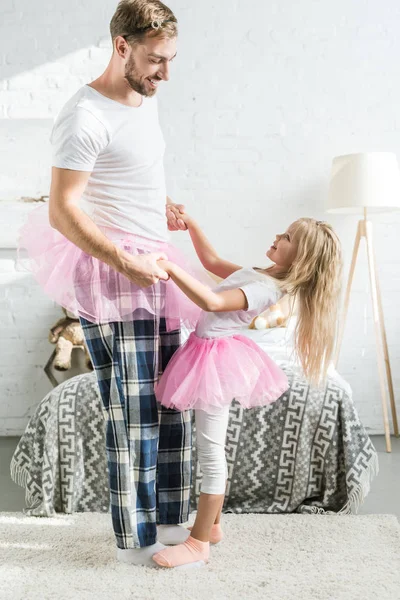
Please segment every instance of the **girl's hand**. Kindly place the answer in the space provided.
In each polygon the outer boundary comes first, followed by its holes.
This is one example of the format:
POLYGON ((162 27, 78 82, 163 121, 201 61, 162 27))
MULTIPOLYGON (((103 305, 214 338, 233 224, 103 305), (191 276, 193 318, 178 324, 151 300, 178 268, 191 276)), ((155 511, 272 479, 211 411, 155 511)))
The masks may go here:
POLYGON ((134 256, 124 251, 120 251, 120 260, 119 271, 124 275, 132 282, 143 288, 156 284, 161 280, 169 280, 169 273, 162 269, 161 262, 168 263, 167 257, 165 253, 159 252, 134 256))
POLYGON ((168 275, 168 279, 165 280, 171 279, 170 278, 171 272, 173 267, 173 263, 170 261, 166 259, 162 258, 160 258, 157 262, 158 267, 164 271, 168 275))

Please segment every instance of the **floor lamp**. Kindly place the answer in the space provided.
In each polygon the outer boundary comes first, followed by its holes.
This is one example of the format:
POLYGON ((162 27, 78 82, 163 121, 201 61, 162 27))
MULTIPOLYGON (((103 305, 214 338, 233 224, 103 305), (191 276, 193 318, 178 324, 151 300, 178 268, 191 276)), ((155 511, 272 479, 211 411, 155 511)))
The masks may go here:
POLYGON ((380 386, 386 446, 387 452, 391 452, 391 444, 386 385, 388 389, 395 436, 399 436, 396 408, 381 298, 374 253, 372 223, 367 217, 370 213, 400 210, 400 173, 396 156, 386 152, 374 152, 344 155, 333 158, 327 212, 364 215, 358 224, 350 270, 344 302, 343 314, 339 331, 334 362, 337 367, 348 309, 351 288, 360 242, 364 238, 366 243, 376 342, 378 370, 380 386))

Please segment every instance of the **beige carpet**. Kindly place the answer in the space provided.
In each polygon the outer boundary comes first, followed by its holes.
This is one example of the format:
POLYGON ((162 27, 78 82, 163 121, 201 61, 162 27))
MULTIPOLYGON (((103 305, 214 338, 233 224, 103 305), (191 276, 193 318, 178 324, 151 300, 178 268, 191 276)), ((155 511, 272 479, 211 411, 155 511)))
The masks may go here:
POLYGON ((287 600, 363 600, 375 598, 382 600, 400 600, 400 528, 396 517, 391 515, 331 516, 311 515, 224 515, 225 541, 213 549, 209 566, 188 571, 156 570, 117 563, 114 557, 115 553, 110 517, 104 514, 88 514, 64 515, 49 519, 26 517, 18 513, 0 513, 0 599, 5 600, 126 600, 135 598, 157 600, 173 599, 192 600, 256 599, 287 600))

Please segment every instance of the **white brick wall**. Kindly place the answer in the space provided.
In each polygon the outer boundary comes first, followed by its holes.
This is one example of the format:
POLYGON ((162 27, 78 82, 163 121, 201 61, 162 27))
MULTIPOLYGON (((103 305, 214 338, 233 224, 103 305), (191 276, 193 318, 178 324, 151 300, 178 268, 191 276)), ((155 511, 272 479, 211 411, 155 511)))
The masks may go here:
MULTIPOLYGON (((171 81, 159 90, 160 113, 167 144, 166 163, 169 195, 188 205, 223 255, 244 264, 260 264, 275 232, 283 229, 294 219, 305 214, 328 219, 336 226, 343 241, 348 271, 357 219, 353 217, 326 216, 323 204, 333 155, 375 149, 400 153, 398 98, 400 90, 396 57, 400 54, 400 5, 394 0, 380 3, 364 0, 320 0, 254 2, 173 0, 170 4, 180 20, 179 54, 173 65, 171 81)), ((0 201, 11 201, 27 195, 39 196, 48 193, 49 175, 48 135, 54 115, 79 86, 99 75, 109 59, 108 23, 117 2, 109 0, 72 0, 51 5, 44 1, 2 0, 0 15, 0 201)), ((0 354, 0 435, 21 433, 39 400, 50 387, 42 370, 53 347, 46 341, 49 326, 58 318, 58 309, 29 278, 12 272, 13 248, 0 250, 0 314, 4 316, 0 354)), ((339 369, 353 387, 355 402, 366 427, 375 434, 383 431, 366 258, 362 247, 339 369)), ((374 219, 378 262, 397 403, 400 411, 400 320, 397 313, 400 297, 399 215, 383 215, 374 219)), ((3 204, 1 236, 11 217, 3 204)), ((178 246, 191 249, 183 234, 176 234, 178 246)))

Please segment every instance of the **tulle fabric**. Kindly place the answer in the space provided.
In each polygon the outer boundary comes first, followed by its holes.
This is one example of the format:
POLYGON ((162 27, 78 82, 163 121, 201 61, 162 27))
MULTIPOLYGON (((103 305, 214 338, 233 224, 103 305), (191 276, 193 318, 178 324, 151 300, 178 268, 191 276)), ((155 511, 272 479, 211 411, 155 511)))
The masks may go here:
POLYGON ((185 343, 176 351, 155 387, 156 398, 163 406, 181 411, 194 408, 206 411, 211 413, 231 403, 234 398, 245 408, 265 406, 276 401, 289 387, 288 379, 280 367, 254 342, 245 336, 237 335, 215 338, 200 338, 193 331, 185 343))
MULTIPOLYGON (((176 329, 183 324, 189 329, 194 329, 201 311, 192 301, 188 299, 172 280, 162 281, 150 287, 142 288, 132 282, 105 263, 84 252, 55 229, 50 226, 48 215, 48 205, 46 204, 32 211, 20 231, 18 246, 17 270, 31 272, 49 297, 71 312, 93 322, 100 323, 116 321, 125 321, 150 318, 154 315, 158 318, 165 318, 168 331, 176 329)), ((138 255, 153 252, 164 252, 170 260, 177 264, 209 287, 216 285, 200 264, 194 266, 187 261, 179 249, 167 242, 157 242, 132 234, 126 234, 117 230, 102 227, 102 232, 118 246, 133 255, 138 255)))

